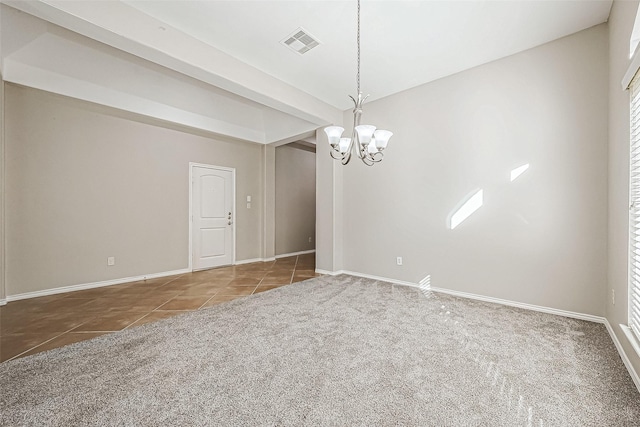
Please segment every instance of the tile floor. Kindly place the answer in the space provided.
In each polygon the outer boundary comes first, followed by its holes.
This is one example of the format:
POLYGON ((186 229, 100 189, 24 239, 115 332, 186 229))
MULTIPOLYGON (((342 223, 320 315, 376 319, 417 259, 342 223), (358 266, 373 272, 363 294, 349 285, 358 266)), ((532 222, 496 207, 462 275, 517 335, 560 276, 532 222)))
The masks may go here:
POLYGON ((202 309, 216 304, 319 276, 315 272, 315 253, 279 259, 272 262, 247 264, 220 268, 161 278, 10 302, 0 308, 0 362, 32 354, 177 315, 189 311, 202 309))

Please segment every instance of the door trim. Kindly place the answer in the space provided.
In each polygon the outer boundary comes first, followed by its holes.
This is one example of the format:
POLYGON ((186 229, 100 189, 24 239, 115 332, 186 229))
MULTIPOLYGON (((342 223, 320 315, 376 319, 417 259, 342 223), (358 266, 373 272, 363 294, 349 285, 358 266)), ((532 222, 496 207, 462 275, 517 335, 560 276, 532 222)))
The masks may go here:
POLYGON ((188 183, 189 187, 188 227, 189 231, 188 256, 188 270, 193 272, 193 214, 192 210, 193 196, 193 171, 195 167, 219 170, 231 172, 232 176, 232 204, 233 208, 232 213, 232 220, 233 224, 232 233, 233 249, 231 266, 236 264, 236 198, 236 168, 231 168, 199 163, 189 162, 189 179, 188 183))

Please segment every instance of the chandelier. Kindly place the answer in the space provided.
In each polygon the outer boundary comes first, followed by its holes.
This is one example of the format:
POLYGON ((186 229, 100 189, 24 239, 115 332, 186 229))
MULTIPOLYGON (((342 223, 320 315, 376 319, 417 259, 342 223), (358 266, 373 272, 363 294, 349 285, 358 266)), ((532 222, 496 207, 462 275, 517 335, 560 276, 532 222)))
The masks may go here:
POLYGON ((331 148, 330 154, 333 159, 340 160, 343 165, 348 164, 354 151, 362 162, 369 166, 379 162, 383 159, 383 151, 386 147, 389 140, 393 133, 389 131, 377 129, 372 125, 361 125, 360 120, 362 113, 362 105, 369 95, 363 97, 360 88, 360 0, 357 1, 357 73, 356 77, 357 85, 357 99, 349 95, 354 104, 353 115, 353 129, 351 138, 341 137, 345 129, 339 126, 329 126, 324 129, 327 135, 331 148))

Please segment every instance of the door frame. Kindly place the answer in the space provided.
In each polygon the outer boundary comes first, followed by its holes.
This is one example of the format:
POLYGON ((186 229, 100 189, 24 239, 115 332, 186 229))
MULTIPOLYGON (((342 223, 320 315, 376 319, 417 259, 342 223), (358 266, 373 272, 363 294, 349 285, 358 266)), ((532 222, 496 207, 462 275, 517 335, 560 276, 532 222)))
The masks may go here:
POLYGON ((188 222, 189 226, 188 261, 188 270, 193 272, 193 214, 192 210, 193 206, 193 172, 195 167, 231 172, 232 178, 232 225, 233 223, 232 234, 233 249, 231 266, 236 264, 236 169, 232 168, 212 165, 192 162, 189 162, 189 193, 188 222))

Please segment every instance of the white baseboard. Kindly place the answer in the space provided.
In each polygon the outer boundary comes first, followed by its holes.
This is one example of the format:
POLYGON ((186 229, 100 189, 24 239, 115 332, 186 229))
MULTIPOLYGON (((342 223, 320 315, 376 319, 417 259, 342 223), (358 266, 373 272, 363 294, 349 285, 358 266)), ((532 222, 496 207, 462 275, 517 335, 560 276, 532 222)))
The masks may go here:
POLYGON ((15 301, 25 299, 76 291, 109 286, 131 282, 182 274, 192 272, 188 269, 181 269, 178 270, 156 273, 146 275, 136 276, 97 282, 67 286, 50 289, 7 296, 6 298, 6 302, 15 301))
MULTIPOLYGON (((407 286, 420 288, 424 288, 420 282, 420 284, 409 282, 378 276, 371 275, 352 271, 347 270, 327 271, 329 270, 316 269, 315 272, 319 274, 335 276, 337 275, 344 274, 350 275, 358 277, 367 278, 374 280, 386 282, 407 286)), ((421 281, 422 283, 426 278, 421 281)))
POLYGON ((278 259, 287 257, 308 254, 317 252, 314 250, 309 250, 307 251, 303 251, 285 254, 278 255, 274 257, 264 258, 258 258, 236 261, 234 265, 238 265, 251 263, 262 262, 269 262, 274 261, 278 259))
POLYGON ((374 280, 386 282, 408 286, 419 287, 418 284, 402 281, 395 279, 388 278, 377 276, 356 272, 346 270, 328 271, 329 270, 316 269, 315 272, 319 274, 335 276, 341 274, 345 274, 358 277, 366 278, 374 280))
POLYGON ((286 254, 278 255, 274 257, 264 258, 245 259, 245 260, 236 261, 234 265, 239 265, 252 263, 263 262, 268 262, 275 261, 276 259, 288 257, 293 256, 302 255, 311 253, 315 253, 315 250, 310 250, 306 251, 303 251, 286 254))
MULTIPOLYGON (((619 354, 633 381, 639 391, 640 391, 640 377, 637 372, 634 368, 612 327, 605 317, 604 323, 619 354)), ((628 332, 624 329, 624 325, 619 325, 625 334, 628 332)))
POLYGON ((419 285, 415 283, 407 282, 394 279, 377 276, 370 275, 351 271, 345 270, 340 272, 341 273, 359 277, 366 278, 374 280, 381 281, 407 286, 415 287, 419 287, 419 285))
POLYGON ((572 318, 600 323, 604 323, 604 317, 581 313, 535 305, 485 296, 435 287, 431 287, 432 291, 451 295, 466 298, 488 302, 530 310, 572 318))
POLYGON ((6 305, 7 301, 6 299, 0 299, 0 306, 6 305))
POLYGON ((236 261, 234 265, 240 265, 252 263, 263 262, 272 261, 276 259, 274 258, 255 258, 253 259, 247 259, 239 261, 236 261))
POLYGON ((275 258, 276 259, 294 256, 303 255, 313 253, 317 252, 316 251, 315 249, 311 250, 310 250, 295 252, 284 254, 276 255, 275 258))
POLYGON ((332 271, 320 269, 318 269, 316 267, 315 272, 319 274, 335 276, 336 275, 342 274, 345 272, 341 270, 337 271, 332 271))
POLYGON ((546 307, 513 301, 469 293, 430 286, 430 276, 427 276, 418 283, 409 282, 345 270, 331 271, 316 269, 316 273, 330 275, 344 274, 397 284, 419 288, 423 288, 428 287, 432 291, 447 294, 464 298, 477 300, 515 307, 562 316, 600 323, 606 323, 604 317, 546 307))

